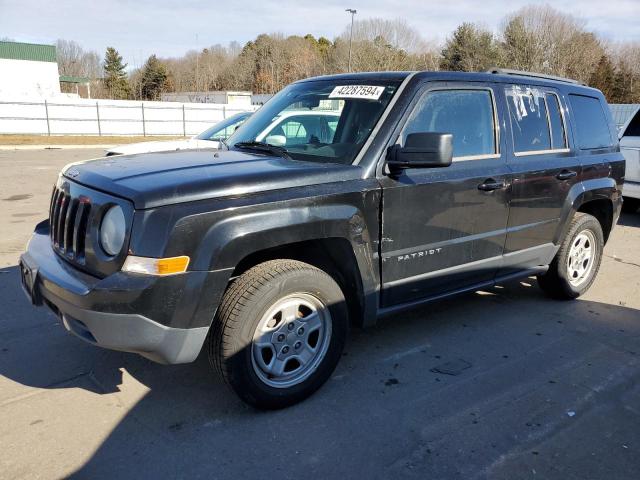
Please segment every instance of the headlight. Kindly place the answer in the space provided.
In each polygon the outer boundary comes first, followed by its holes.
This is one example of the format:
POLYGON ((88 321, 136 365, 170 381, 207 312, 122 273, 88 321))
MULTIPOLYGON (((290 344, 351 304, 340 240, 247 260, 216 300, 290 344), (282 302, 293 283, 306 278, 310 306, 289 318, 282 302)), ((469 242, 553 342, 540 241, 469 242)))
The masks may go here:
POLYGON ((114 256, 121 252, 124 245, 126 230, 126 223, 124 214, 122 208, 116 205, 109 208, 103 217, 100 228, 100 244, 104 251, 109 255, 114 256))

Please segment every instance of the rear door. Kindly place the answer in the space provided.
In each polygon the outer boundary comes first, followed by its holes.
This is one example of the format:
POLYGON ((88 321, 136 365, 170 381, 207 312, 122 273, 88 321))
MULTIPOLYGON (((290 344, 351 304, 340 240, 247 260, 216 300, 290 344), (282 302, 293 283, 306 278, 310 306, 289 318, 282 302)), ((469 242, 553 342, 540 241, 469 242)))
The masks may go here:
POLYGON ((379 178, 383 188, 382 234, 382 305, 387 306, 436 296, 465 288, 480 282, 492 280, 501 262, 508 215, 508 187, 510 177, 501 145, 497 106, 493 84, 428 84, 417 96, 397 137, 397 142, 401 144, 409 133, 422 132, 453 133, 453 164, 448 167, 407 169, 397 175, 383 175, 379 178))
POLYGON ((582 169, 579 156, 570 147, 570 131, 567 127, 568 114, 566 100, 559 91, 553 88, 513 84, 505 86, 503 99, 506 103, 508 136, 508 162, 513 174, 507 237, 504 252, 504 264, 499 273, 501 275, 550 263, 555 253, 554 240, 560 224, 564 204, 573 185, 580 180, 582 169))

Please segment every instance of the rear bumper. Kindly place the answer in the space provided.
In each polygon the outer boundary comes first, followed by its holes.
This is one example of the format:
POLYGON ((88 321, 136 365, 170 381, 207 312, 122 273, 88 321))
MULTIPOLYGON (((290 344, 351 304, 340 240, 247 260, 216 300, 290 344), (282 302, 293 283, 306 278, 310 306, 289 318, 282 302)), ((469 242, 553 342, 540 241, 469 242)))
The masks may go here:
POLYGON ((48 234, 48 223, 44 222, 38 225, 20 262, 23 275, 23 287, 34 305, 47 305, 58 315, 66 329, 85 341, 106 348, 136 353, 160 363, 189 363, 198 356, 208 332, 219 299, 230 274, 226 271, 208 272, 193 272, 167 277, 156 277, 118 272, 102 279, 86 274, 69 264, 53 251, 48 234))

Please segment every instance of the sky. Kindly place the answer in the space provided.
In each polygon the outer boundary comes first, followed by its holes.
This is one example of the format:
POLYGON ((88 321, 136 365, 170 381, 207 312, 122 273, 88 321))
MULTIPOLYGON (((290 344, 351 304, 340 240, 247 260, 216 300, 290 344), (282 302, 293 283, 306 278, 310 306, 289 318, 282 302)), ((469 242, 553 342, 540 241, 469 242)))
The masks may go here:
MULTIPOLYGON (((357 9, 356 19, 375 17, 404 19, 426 39, 440 43, 463 21, 476 22, 496 31, 503 17, 525 5, 537 3, 533 0, 451 0, 447 1, 411 0, 342 0, 307 1, 303 0, 227 0, 223 1, 176 0, 101 0, 0 0, 0 38, 8 37, 18 41, 38 43, 53 43, 59 38, 76 41, 87 50, 94 50, 102 55, 107 46, 115 46, 132 68, 141 65, 150 54, 166 57, 180 56, 189 50, 237 41, 242 44, 262 33, 304 34, 308 33, 333 39, 345 30, 350 18, 345 8, 357 9)), ((550 3, 554 8, 584 20, 586 28, 612 41, 640 41, 640 0, 556 0, 550 3)))

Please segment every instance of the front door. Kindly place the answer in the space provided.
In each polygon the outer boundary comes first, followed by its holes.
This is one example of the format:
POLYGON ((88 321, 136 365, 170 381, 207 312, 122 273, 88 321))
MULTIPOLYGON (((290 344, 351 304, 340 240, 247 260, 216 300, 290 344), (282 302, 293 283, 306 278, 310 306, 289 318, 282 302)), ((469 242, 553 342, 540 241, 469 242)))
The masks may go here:
POLYGON ((456 85, 455 89, 442 86, 425 87, 415 103, 397 140, 401 145, 408 134, 418 132, 453 133, 453 163, 450 167, 408 169, 397 175, 383 175, 380 179, 383 189, 381 256, 382 260, 382 293, 381 302, 383 307, 435 296, 467 288, 472 285, 492 280, 501 263, 507 225, 510 175, 502 150, 494 90, 492 85, 456 85))

